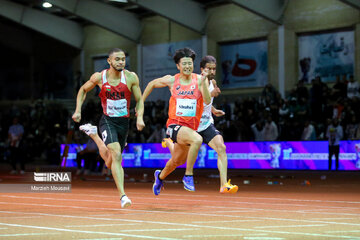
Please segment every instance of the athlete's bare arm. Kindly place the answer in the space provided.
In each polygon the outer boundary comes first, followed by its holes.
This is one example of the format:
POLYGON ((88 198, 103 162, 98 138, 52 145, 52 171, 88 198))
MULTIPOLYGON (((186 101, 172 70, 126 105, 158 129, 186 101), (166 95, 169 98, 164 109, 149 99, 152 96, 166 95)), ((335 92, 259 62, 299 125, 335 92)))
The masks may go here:
POLYGON ((211 103, 211 93, 209 91, 209 82, 207 78, 207 76, 208 72, 205 70, 201 73, 200 84, 200 88, 199 88, 201 92, 203 97, 204 103, 208 105, 209 104, 211 103))
POLYGON ((148 84, 146 88, 143 93, 143 100, 145 101, 146 99, 150 94, 154 88, 158 88, 169 87, 170 91, 174 81, 174 77, 170 75, 167 75, 160 78, 155 79, 148 83, 148 84))
POLYGON ((143 119, 144 107, 144 103, 143 99, 139 85, 139 81, 138 76, 134 73, 132 72, 131 74, 132 76, 131 80, 132 78, 131 90, 133 94, 136 101, 136 105, 135 109, 137 118, 137 122, 136 125, 138 130, 141 131, 144 127, 145 125, 143 119))
POLYGON ((76 108, 72 118, 75 122, 80 122, 81 118, 81 109, 82 105, 85 100, 86 96, 86 93, 92 90, 96 85, 100 85, 101 83, 101 73, 96 71, 86 83, 82 85, 78 92, 76 102, 76 108))
POLYGON ((224 116, 225 114, 225 112, 221 110, 217 109, 213 106, 212 105, 211 112, 217 117, 224 116))
POLYGON ((217 85, 216 80, 212 79, 211 82, 213 83, 214 89, 211 93, 211 97, 216 97, 220 95, 221 91, 219 87, 217 85))

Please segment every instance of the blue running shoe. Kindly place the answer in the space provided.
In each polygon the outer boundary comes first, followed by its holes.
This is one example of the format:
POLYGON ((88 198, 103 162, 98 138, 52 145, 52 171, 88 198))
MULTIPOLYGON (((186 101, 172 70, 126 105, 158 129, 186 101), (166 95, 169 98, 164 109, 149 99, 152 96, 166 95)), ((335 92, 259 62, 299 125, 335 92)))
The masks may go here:
POLYGON ((194 180, 192 175, 190 176, 184 176, 182 182, 183 180, 184 188, 185 190, 194 192, 195 191, 194 180))
POLYGON ((154 195, 159 195, 162 187, 163 185, 162 179, 161 181, 159 178, 159 176, 161 172, 161 170, 156 170, 154 174, 155 181, 154 182, 153 187, 153 191, 154 195))

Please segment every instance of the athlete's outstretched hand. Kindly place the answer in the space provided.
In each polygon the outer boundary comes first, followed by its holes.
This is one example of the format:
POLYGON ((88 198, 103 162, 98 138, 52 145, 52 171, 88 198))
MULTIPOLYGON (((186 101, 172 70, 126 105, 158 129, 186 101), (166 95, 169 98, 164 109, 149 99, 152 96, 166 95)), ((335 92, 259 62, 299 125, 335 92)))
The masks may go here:
POLYGON ((217 117, 220 117, 225 115, 225 112, 221 110, 215 109, 211 112, 217 117))
POLYGON ((145 124, 142 117, 140 119, 138 116, 136 124, 137 128, 138 131, 142 131, 145 126, 145 124))
POLYGON ((209 72, 207 68, 205 68, 201 73, 201 79, 204 80, 208 77, 209 72))
POLYGON ((219 96, 221 92, 220 88, 216 87, 215 87, 213 91, 211 93, 211 97, 215 97, 219 96))
POLYGON ((81 113, 79 112, 75 112, 72 117, 72 118, 75 122, 79 123, 81 119, 81 113))

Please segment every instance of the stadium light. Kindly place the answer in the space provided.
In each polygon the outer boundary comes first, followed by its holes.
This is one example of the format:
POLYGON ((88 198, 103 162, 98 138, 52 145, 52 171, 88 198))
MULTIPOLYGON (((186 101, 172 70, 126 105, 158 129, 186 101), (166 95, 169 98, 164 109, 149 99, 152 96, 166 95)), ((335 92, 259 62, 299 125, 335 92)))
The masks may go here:
POLYGON ((48 2, 45 2, 41 5, 45 8, 51 8, 52 6, 52 4, 48 2))

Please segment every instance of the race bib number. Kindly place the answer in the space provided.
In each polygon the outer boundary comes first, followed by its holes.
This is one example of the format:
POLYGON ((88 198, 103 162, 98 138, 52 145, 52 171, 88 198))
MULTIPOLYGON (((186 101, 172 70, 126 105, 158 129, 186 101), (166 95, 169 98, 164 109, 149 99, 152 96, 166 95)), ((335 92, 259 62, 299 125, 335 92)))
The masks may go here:
POLYGON ((196 109, 197 103, 196 99, 177 99, 176 104, 176 116, 185 117, 194 117, 196 114, 196 109))
POLYGON ((127 107, 127 100, 125 99, 115 100, 107 99, 107 114, 112 117, 120 117, 125 116, 128 114, 127 107))

